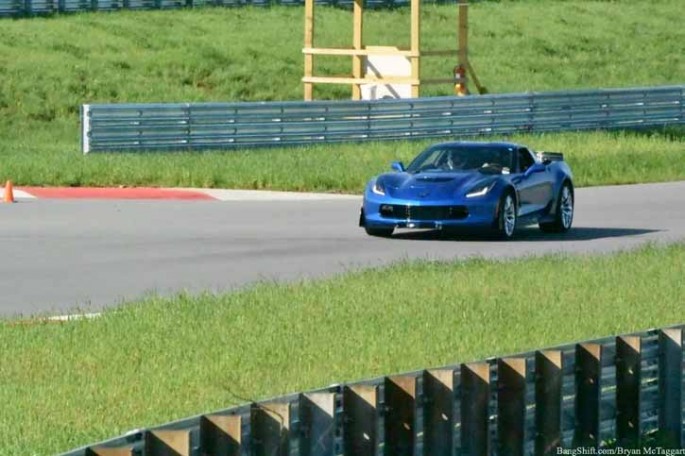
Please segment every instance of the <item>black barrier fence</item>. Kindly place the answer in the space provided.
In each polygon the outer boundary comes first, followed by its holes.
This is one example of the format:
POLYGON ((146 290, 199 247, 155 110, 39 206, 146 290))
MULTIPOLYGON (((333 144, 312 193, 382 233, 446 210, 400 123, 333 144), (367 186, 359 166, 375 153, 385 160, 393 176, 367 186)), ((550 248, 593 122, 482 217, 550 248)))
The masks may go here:
POLYGON ((62 456, 163 456, 275 455, 304 456, 364 455, 409 456, 561 454, 560 449, 584 448, 583 454, 594 454, 604 447, 674 449, 685 445, 683 331, 685 324, 637 333, 581 342, 504 357, 401 374, 349 384, 344 384, 235 407, 152 428, 134 431, 124 436, 71 451, 62 456))

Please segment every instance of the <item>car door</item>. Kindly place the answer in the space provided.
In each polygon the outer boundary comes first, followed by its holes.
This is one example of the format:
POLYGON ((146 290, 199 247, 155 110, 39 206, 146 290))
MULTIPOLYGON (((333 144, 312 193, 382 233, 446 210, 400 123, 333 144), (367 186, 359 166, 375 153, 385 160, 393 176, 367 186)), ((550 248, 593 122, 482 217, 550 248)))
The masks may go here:
POLYGON ((517 165, 517 174, 513 180, 517 188, 519 200, 519 215, 523 216, 532 214, 545 208, 551 199, 552 195, 551 175, 548 166, 536 161, 532 153, 526 148, 519 148, 516 153, 517 165))

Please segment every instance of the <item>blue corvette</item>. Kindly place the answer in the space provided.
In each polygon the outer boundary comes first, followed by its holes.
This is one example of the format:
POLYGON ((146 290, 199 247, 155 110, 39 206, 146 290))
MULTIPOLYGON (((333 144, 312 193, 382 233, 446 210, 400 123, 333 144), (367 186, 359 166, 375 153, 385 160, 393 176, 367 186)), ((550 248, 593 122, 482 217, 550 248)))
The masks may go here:
POLYGON ((365 189, 359 224, 372 236, 391 236, 395 228, 420 228, 443 229, 472 228, 491 230, 503 239, 512 239, 517 226, 535 223, 545 232, 566 232, 571 228, 574 211, 574 190, 572 173, 562 154, 545 152, 537 153, 522 145, 503 142, 447 142, 434 145, 421 152, 406 168, 400 161, 392 164, 393 172, 382 174, 372 179, 365 189))

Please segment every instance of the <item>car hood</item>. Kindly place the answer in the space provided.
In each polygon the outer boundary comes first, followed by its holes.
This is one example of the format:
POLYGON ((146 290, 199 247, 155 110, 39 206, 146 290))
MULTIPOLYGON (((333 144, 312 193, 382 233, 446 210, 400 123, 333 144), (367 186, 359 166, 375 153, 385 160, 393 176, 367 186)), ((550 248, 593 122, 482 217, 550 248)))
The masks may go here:
POLYGON ((476 172, 462 173, 423 173, 413 174, 405 172, 399 173, 389 173, 378 176, 377 181, 385 187, 386 195, 393 198, 404 199, 451 199, 457 196, 463 196, 464 193, 481 184, 485 184, 493 181, 493 177, 476 172))

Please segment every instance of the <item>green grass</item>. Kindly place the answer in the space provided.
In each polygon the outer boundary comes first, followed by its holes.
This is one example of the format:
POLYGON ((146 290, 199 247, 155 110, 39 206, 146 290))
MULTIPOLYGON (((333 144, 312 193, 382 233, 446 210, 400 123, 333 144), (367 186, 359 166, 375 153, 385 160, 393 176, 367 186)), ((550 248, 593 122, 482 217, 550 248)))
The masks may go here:
POLYGON ((0 325, 0 352, 4 355, 0 371, 0 455, 50 454, 136 429, 240 403, 345 381, 508 354, 579 340, 682 323, 685 294, 685 243, 668 246, 651 246, 608 256, 552 256, 496 262, 478 259, 462 262, 414 262, 342 275, 324 281, 260 285, 227 295, 179 296, 173 299, 150 299, 108 311, 99 319, 58 324, 0 325))
MULTIPOLYGON (((420 147, 416 144, 327 146, 302 149, 204 154, 170 154, 80 156, 78 114, 80 104, 99 102, 151 102, 291 100, 302 99, 303 8, 292 7, 244 8, 84 14, 0 21, 0 180, 11 179, 20 185, 137 185, 266 188, 342 191, 359 190, 361 182, 385 167, 388 159, 395 158, 395 148, 405 160, 420 147), (330 177, 315 171, 293 178, 287 175, 293 170, 302 171, 301 162, 315 163, 335 157, 337 168, 330 177), (230 175, 234 169, 240 170, 240 176, 230 175)), ((470 5, 471 58, 478 75, 491 92, 545 91, 578 88, 642 86, 683 83, 685 56, 681 49, 685 31, 681 25, 681 0, 603 2, 575 1, 530 2, 481 2, 470 5)), ((614 137, 588 134, 524 138, 534 147, 551 142, 571 151, 586 149, 598 152, 619 147, 629 150, 628 155, 602 155, 582 181, 588 184, 683 179, 682 166, 673 166, 673 152, 637 157, 642 167, 623 178, 613 171, 624 166, 616 159, 644 152, 631 135, 628 144, 617 146, 614 137)), ((365 42, 370 45, 409 45, 409 8, 365 13, 365 42)), ((455 48, 456 5, 423 5, 422 40, 424 49, 455 48)), ((353 15, 351 11, 317 6, 317 46, 350 46, 353 15)), ((421 71, 424 77, 448 77, 455 61, 445 58, 425 58, 421 71)), ((317 74, 350 73, 350 58, 320 57, 316 66, 317 74)), ((682 150, 683 134, 656 136, 648 150, 682 150)), ((349 99, 350 87, 327 84, 316 88, 315 97, 323 99, 349 99)), ((426 86, 423 95, 447 95, 453 90, 448 86, 426 86)))
MULTIPOLYGON (((93 154, 85 158, 78 155, 65 153, 56 144, 47 145, 38 163, 28 147, 16 146, 17 153, 0 168, 0 180, 11 177, 17 183, 25 185, 41 185, 49 183, 73 186, 114 186, 119 185, 233 188, 360 193, 371 176, 389 170, 390 161, 401 160, 407 163, 432 140, 408 142, 386 142, 329 146, 320 145, 282 150, 252 150, 237 152, 155 154, 93 154)), ((664 131, 640 132, 606 132, 516 135, 508 139, 525 143, 538 150, 563 151, 574 173, 576 186, 584 186, 685 180, 685 160, 683 156, 685 135, 664 131)))

